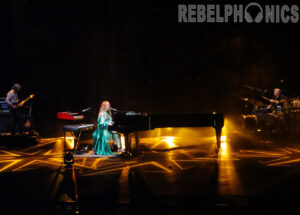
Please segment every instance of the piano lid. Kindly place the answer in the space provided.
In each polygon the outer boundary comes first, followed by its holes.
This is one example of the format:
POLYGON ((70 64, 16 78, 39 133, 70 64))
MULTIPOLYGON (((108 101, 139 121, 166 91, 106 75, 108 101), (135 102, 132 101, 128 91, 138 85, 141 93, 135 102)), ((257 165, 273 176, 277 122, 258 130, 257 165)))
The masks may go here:
POLYGON ((222 113, 205 113, 199 114, 195 113, 193 114, 156 114, 150 115, 151 120, 152 128, 175 127, 223 127, 224 123, 224 117, 222 113))

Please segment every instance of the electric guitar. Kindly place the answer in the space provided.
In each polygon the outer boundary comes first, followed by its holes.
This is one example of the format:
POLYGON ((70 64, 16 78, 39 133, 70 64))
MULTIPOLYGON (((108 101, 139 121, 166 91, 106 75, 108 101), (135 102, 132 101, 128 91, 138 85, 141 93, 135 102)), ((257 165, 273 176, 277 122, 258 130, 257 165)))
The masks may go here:
POLYGON ((17 105, 19 108, 23 107, 25 103, 31 99, 32 99, 36 96, 33 94, 30 95, 25 99, 18 103, 17 105))

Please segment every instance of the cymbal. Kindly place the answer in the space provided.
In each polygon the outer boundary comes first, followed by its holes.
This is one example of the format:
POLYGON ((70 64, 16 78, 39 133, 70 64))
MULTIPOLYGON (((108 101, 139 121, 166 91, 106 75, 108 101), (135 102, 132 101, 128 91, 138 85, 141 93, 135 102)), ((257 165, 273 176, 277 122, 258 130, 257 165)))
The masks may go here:
POLYGON ((285 102, 289 101, 287 100, 289 99, 283 99, 279 101, 280 103, 285 102))
POLYGON ((247 102, 253 105, 260 107, 264 105, 263 103, 257 100, 249 98, 241 98, 242 100, 247 102))
MULTIPOLYGON (((287 99, 283 99, 279 100, 279 103, 284 103, 289 101, 291 99, 285 98, 287 99)), ((273 99, 269 99, 263 96, 262 97, 262 98, 268 101, 275 100, 273 99)))
POLYGON ((244 85, 242 86, 251 90, 255 90, 261 92, 263 92, 263 90, 258 88, 253 87, 248 85, 244 85))
POLYGON ((289 101, 299 100, 299 97, 294 97, 290 98, 285 98, 289 101))

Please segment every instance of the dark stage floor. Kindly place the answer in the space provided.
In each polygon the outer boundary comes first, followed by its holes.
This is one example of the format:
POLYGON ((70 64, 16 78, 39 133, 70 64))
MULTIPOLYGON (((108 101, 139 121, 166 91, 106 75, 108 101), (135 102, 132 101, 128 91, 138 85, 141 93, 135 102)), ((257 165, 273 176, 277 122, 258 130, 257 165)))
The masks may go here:
POLYGON ((82 155, 75 157, 74 168, 65 168, 62 157, 62 138, 43 139, 39 145, 12 147, 0 146, 0 178, 1 214, 175 214, 265 214, 282 212, 287 213, 295 210, 299 211, 298 203, 300 199, 300 148, 299 141, 273 138, 264 138, 237 130, 233 124, 227 122, 223 134, 221 149, 217 155, 214 150, 215 144, 214 133, 213 129, 203 128, 196 129, 180 128, 174 128, 160 129, 140 134, 140 144, 144 150, 131 159, 126 160, 118 156, 104 157, 86 156, 82 155))

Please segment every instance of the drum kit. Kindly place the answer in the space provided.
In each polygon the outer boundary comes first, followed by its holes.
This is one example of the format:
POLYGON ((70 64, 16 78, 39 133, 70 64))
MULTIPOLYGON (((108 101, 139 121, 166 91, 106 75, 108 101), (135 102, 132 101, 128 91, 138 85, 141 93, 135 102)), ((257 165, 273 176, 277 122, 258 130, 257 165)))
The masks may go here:
POLYGON ((261 95, 267 92, 267 91, 252 87, 253 86, 244 85, 244 87, 257 92, 256 99, 250 98, 241 98, 241 100, 244 104, 245 107, 247 107, 248 113, 243 115, 243 119, 247 119, 247 115, 252 117, 255 116, 256 120, 256 129, 261 130, 265 129, 266 130, 270 129, 276 130, 281 132, 299 135, 300 133, 300 97, 295 97, 285 98, 279 101, 279 103, 271 105, 271 99, 261 95))

